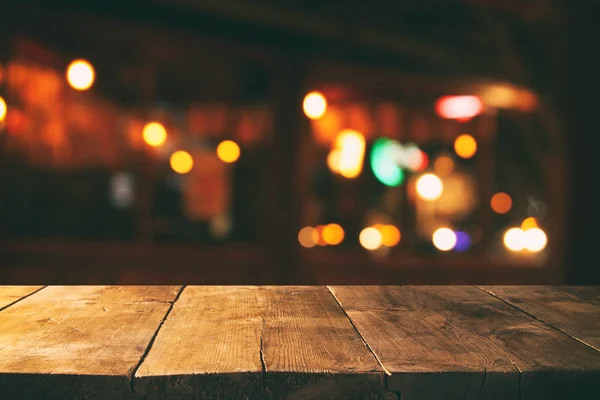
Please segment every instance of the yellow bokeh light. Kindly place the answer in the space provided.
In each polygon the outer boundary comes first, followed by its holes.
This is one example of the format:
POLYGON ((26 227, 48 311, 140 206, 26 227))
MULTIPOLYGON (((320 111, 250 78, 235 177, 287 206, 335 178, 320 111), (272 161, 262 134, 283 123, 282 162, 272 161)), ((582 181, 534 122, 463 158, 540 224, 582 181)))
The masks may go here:
POLYGON ((526 230, 524 234, 524 247, 528 250, 532 252, 540 252, 546 247, 547 243, 547 237, 544 231, 539 228, 531 228, 526 230))
POLYGON ((512 207, 512 198, 508 194, 503 192, 495 193, 491 199, 490 204, 493 211, 499 214, 504 214, 508 212, 512 207))
POLYGON ((329 152, 327 159, 327 164, 330 170, 335 173, 340 173, 341 154, 341 150, 337 149, 334 149, 329 152))
POLYGON ((187 152, 182 150, 180 150, 173 153, 170 158, 170 164, 172 169, 176 172, 180 174, 185 174, 191 171, 193 164, 193 159, 191 155, 187 152))
POLYGON ((7 111, 7 105, 4 99, 0 95, 0 123, 2 120, 3 122, 6 117, 7 111))
POLYGON ((442 155, 437 158, 434 163, 434 170, 437 174, 441 176, 445 176, 449 175, 454 171, 455 165, 454 160, 450 156, 446 155, 442 155))
POLYGON ((343 240, 345 234, 343 229, 340 225, 336 224, 328 224, 323 228, 322 235, 323 239, 327 244, 332 245, 336 245, 340 244, 343 240))
POLYGON ((150 122, 144 126, 143 131, 143 138, 146 143, 150 146, 154 147, 158 147, 164 144, 166 140, 167 136, 167 132, 164 126, 157 122, 150 122))
POLYGON ((359 239, 361 246, 368 250, 375 250, 379 248, 382 244, 382 235, 380 231, 374 227, 367 227, 360 232, 359 239))
POLYGON ((439 228, 433 233, 432 237, 432 241, 435 247, 439 250, 444 251, 448 251, 452 249, 456 245, 457 239, 456 235, 452 229, 444 227, 443 228, 439 228))
POLYGON ((315 228, 311 227, 305 227, 300 230, 298 236, 298 240, 301 245, 306 248, 310 248, 314 247, 317 243, 319 239, 319 234, 315 228))
POLYGON ((392 225, 384 225, 378 228, 382 236, 382 243, 384 246, 391 247, 395 246, 399 243, 401 238, 401 234, 398 228, 392 225))
POLYGON ((241 152, 238 144, 231 140, 225 140, 220 143, 217 147, 217 156, 224 162, 228 163, 232 163, 238 160, 241 152))
POLYGON ((343 130, 337 137, 335 143, 335 151, 339 150, 339 173, 346 178, 354 178, 361 174, 363 163, 366 143, 365 138, 361 133, 353 130, 343 130))
POLYGON ((458 136, 454 144, 454 148, 457 155, 462 158, 470 158, 474 156, 477 150, 477 143, 473 136, 467 134, 463 134, 458 136))
POLYGON ((419 196, 424 199, 430 201, 439 199, 442 194, 443 190, 443 184, 440 178, 434 174, 429 173, 423 175, 417 180, 416 185, 416 190, 419 196))
POLYGON ((74 89, 82 91, 90 88, 94 82, 95 78, 95 73, 94 69, 91 64, 87 61, 82 59, 78 59, 71 62, 67 69, 66 77, 68 82, 74 89))
POLYGON ((515 227, 507 230, 504 235, 503 240, 504 244, 506 248, 512 251, 520 251, 524 249, 525 245, 525 232, 519 228, 515 227))
POLYGON ((522 222, 521 227, 522 230, 525 231, 532 228, 538 228, 539 226, 537 222, 536 218, 532 217, 528 217, 522 222))
POLYGON ((322 117, 325 113, 327 108, 327 102, 325 98, 322 93, 316 92, 309 92, 305 97, 303 103, 303 109, 306 116, 311 119, 318 119, 322 117))

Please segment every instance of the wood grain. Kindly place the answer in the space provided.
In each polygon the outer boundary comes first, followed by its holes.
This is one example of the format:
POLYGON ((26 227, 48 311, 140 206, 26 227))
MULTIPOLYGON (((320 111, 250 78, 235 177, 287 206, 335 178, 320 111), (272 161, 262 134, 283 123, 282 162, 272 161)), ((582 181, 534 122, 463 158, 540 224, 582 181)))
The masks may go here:
POLYGON ((553 287, 543 286, 524 286, 520 287, 508 286, 483 286, 482 289, 489 292, 519 309, 591 346, 600 351, 600 287, 584 287, 562 286, 553 287))
POLYGON ((158 334, 152 348, 136 373, 134 381, 134 390, 146 394, 148 399, 257 399, 263 397, 262 370, 260 351, 263 326, 264 295, 259 287, 211 286, 188 286, 184 290, 158 334))
POLYGON ((26 296, 27 296, 40 289, 44 286, 0 286, 0 310, 5 308, 26 296))
POLYGON ((387 394, 385 390, 383 370, 332 295, 325 287, 287 287, 263 287, 266 299, 265 329, 263 335, 263 354, 266 372, 265 382, 268 398, 279 399, 307 399, 311 398, 368 399, 384 398, 387 394))
POLYGON ((324 398, 380 398, 385 395, 383 371, 335 300, 325 287, 192 287, 185 289, 157 336, 152 348, 136 374, 134 382, 134 390, 147 395, 149 399, 214 399, 218 398, 251 399, 273 398, 277 399, 324 398))
POLYGON ((49 286, 0 312, 0 399, 112 399, 135 398, 130 388, 130 377, 141 359, 158 327, 178 293, 179 287, 96 287, 92 286, 76 287, 49 286))
POLYGON ((330 288, 384 366, 392 375, 388 380, 388 389, 399 392, 404 400, 416 399, 463 398, 547 399, 572 398, 575 389, 578 398, 595 399, 600 390, 600 354, 592 349, 516 310, 512 307, 474 287, 449 286, 429 287, 334 287, 330 288))

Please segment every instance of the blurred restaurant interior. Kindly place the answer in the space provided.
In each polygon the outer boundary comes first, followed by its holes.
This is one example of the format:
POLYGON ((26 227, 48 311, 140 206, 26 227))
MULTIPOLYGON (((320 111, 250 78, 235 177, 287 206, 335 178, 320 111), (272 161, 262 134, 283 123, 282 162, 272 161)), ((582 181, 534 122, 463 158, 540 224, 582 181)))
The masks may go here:
POLYGON ((0 261, 0 284, 455 284, 496 283, 511 284, 592 283, 599 275, 573 265, 592 262, 574 254, 591 241, 586 204, 591 204, 574 172, 593 169, 582 164, 591 144, 582 135, 585 121, 575 116, 574 90, 589 83, 571 80, 572 42, 586 33, 566 34, 578 12, 557 1, 450 1, 367 2, 307 1, 302 2, 158 0, 134 2, 11 2, 0 6, 0 261))

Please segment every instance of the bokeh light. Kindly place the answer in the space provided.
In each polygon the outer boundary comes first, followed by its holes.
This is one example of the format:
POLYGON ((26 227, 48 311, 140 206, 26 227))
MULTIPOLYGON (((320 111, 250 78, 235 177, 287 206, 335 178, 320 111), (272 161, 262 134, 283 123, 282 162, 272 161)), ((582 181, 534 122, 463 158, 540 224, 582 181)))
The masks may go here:
POLYGON ((91 64, 87 61, 82 59, 78 59, 71 62, 67 68, 66 78, 68 82, 74 89, 82 91, 90 88, 94 82, 95 78, 95 73, 94 69, 91 64))
POLYGON ((167 136, 167 132, 164 126, 157 122, 150 122, 144 126, 143 131, 143 138, 146 143, 150 146, 154 147, 158 147, 164 144, 166 140, 167 136))
POLYGON ((301 246, 306 248, 310 248, 314 247, 317 243, 319 239, 319 234, 315 228, 311 227, 305 227, 300 230, 298 236, 298 240, 301 246))
POLYGON ((453 248, 454 251, 461 252, 467 251, 471 246, 472 242, 470 235, 466 232, 462 231, 457 231, 456 233, 455 231, 456 238, 456 242, 454 247, 453 248))
POLYGON ((172 169, 176 172, 180 174, 185 174, 191 171, 193 167, 193 159, 191 155, 187 152, 182 150, 180 150, 173 153, 170 158, 170 164, 172 169))
POLYGON ((384 246, 391 247, 395 246, 399 243, 401 238, 401 234, 398 228, 392 225, 384 225, 377 228, 380 232, 382 236, 382 243, 384 246))
POLYGON ((424 199, 430 201, 439 199, 442 194, 443 190, 443 184, 439 177, 432 173, 428 173, 423 175, 419 177, 416 183, 416 190, 419 196, 424 199))
POLYGON ((470 158, 474 156, 477 150, 477 143, 473 136, 467 134, 463 134, 459 136, 455 139, 454 147, 455 151, 458 156, 465 159, 470 158))
POLYGON ((444 251, 448 251, 453 249, 457 242, 457 237, 453 230, 449 228, 443 227, 436 229, 432 236, 432 241, 435 247, 439 250, 444 251))
POLYGON ((454 160, 450 156, 446 155, 440 155, 434 162, 433 168, 436 173, 440 176, 446 176, 450 175, 454 171, 455 165, 454 160))
POLYGON ((327 164, 330 170, 335 173, 340 173, 340 172, 341 150, 337 149, 332 149, 329 153, 327 157, 327 164))
POLYGON ((483 102, 476 96, 445 96, 436 101, 436 112, 443 118, 450 119, 465 120, 473 117, 481 113, 483 109, 483 102))
POLYGON ((359 241, 362 247, 368 250, 375 250, 379 248, 382 244, 382 235, 380 231, 374 227, 368 227, 363 229, 360 233, 359 237, 359 241))
POLYGON ((317 245, 322 246, 326 246, 327 244, 324 239, 323 234, 323 230, 324 232, 325 225, 319 225, 315 227, 315 229, 317 233, 317 245))
POLYGON ((538 228, 531 228, 526 230, 524 234, 524 245, 526 249, 532 252, 540 252, 546 247, 547 243, 547 237, 545 233, 542 229, 538 228))
POLYGON ((329 245, 338 245, 343 241, 344 237, 344 231, 342 227, 338 224, 331 223, 325 226, 322 232, 323 240, 329 245))
POLYGON ((401 168, 397 164, 391 154, 393 152, 394 142, 385 138, 381 138, 376 140, 372 147, 370 161, 371 168, 375 177, 382 183, 387 186, 394 187, 398 186, 404 181, 404 174, 401 168))
POLYGON ((0 96, 0 122, 4 121, 6 117, 7 111, 7 105, 3 97, 0 96))
POLYGON ((325 98, 322 93, 316 92, 309 92, 305 97, 303 103, 303 109, 306 116, 311 119, 318 119, 322 117, 325 113, 327 108, 327 102, 325 98))
POLYGON ((335 148, 340 150, 339 169, 339 173, 346 178, 354 178, 361 174, 366 144, 364 136, 359 132, 352 130, 343 130, 336 138, 335 148))
POLYGON ((521 228, 514 227, 507 230, 504 235, 503 240, 505 246, 508 250, 515 251, 520 251, 524 249, 525 245, 525 233, 521 228))
POLYGON ((414 148, 410 149, 408 153, 406 161, 407 167, 414 171, 421 171, 428 167, 429 159, 427 154, 418 148, 414 147, 414 148))
POLYGON ((231 140, 225 140, 220 143, 217 147, 217 157, 224 162, 228 163, 232 163, 238 160, 241 152, 238 144, 231 140))
POLYGON ((536 218, 532 217, 529 217, 522 221, 521 228, 524 231, 526 231, 533 228, 538 228, 539 226, 537 221, 536 218))
POLYGON ((512 207, 512 199, 507 193, 501 192, 497 192, 499 193, 494 194, 490 202, 491 207, 493 211, 499 214, 504 214, 508 212, 512 207))

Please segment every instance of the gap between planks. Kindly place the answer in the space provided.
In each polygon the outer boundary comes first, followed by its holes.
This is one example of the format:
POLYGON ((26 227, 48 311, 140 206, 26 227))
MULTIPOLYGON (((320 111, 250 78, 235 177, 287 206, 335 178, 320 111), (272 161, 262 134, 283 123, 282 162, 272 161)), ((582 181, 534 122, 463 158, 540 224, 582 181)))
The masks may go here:
POLYGON ((187 285, 183 285, 180 289, 175 297, 172 302, 169 302, 170 306, 169 308, 160 322, 157 328, 147 346, 138 363, 133 370, 130 379, 130 389, 132 393, 136 393, 134 388, 135 378, 136 373, 144 361, 151 350, 153 346, 155 340, 158 334, 164 323, 167 319, 173 308, 176 302, 177 302, 187 285))
POLYGON ((366 346, 373 355, 382 369, 386 375, 386 389, 387 387, 387 376, 393 375, 387 370, 378 356, 356 326, 351 318, 347 313, 338 299, 335 295, 331 290, 329 285, 325 286, 329 292, 332 296, 354 329, 355 331, 362 340, 366 346))
POLYGON ((2 307, 0 307, 0 312, 29 297, 37 293, 47 287, 49 285, 45 285, 34 291, 26 295, 19 298, 13 302, 6 305, 2 307))
POLYGON ((539 322, 559 332, 592 349, 596 351, 596 352, 600 352, 600 350, 594 346, 580 339, 549 323, 544 320, 539 318, 515 305, 511 302, 505 300, 494 293, 479 286, 474 285, 474 287, 501 301, 506 304, 530 317, 539 322))

